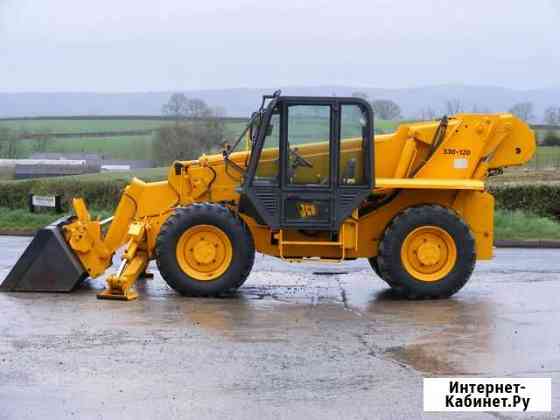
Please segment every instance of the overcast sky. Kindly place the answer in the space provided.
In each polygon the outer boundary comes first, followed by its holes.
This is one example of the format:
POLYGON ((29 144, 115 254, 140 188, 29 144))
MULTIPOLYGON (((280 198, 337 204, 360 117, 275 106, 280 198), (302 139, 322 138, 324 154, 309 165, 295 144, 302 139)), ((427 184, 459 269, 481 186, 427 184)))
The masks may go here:
POLYGON ((493 85, 522 89, 560 86, 560 0, 470 0, 461 2, 438 0, 284 0, 280 1, 250 0, 0 0, 0 91, 102 91, 109 92, 337 84, 372 87, 407 87, 455 83, 493 85))

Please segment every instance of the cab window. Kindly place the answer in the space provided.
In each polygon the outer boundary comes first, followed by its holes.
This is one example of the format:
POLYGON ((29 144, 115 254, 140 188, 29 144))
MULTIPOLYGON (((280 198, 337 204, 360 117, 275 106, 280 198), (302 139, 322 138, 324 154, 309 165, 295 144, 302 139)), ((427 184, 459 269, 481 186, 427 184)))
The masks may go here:
POLYGON ((288 184, 297 185, 328 185, 330 173, 330 149, 331 127, 331 107, 327 105, 290 105, 288 109, 288 130, 287 134, 288 142, 287 176, 288 184))
POLYGON ((277 109, 274 109, 272 114, 266 132, 263 147, 258 164, 257 165, 255 176, 255 181, 271 183, 272 184, 278 184, 279 167, 279 155, 280 133, 280 115, 277 109))

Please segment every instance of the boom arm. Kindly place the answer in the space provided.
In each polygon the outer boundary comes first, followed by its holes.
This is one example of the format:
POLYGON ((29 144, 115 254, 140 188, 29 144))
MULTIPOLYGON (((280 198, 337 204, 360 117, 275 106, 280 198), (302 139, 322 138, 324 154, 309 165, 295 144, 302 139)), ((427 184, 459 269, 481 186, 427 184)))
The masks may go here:
POLYGON ((127 247, 123 255, 121 265, 117 273, 107 278, 108 289, 101 293, 99 297, 127 299, 133 299, 135 296, 130 288, 139 276, 143 273, 152 254, 155 234, 149 235, 153 230, 159 231, 159 226, 178 203, 179 197, 176 191, 166 182, 145 183, 135 178, 125 189, 106 234, 102 233, 102 221, 92 219, 82 198, 73 199, 73 203, 76 219, 63 227, 65 239, 77 256, 90 277, 94 278, 104 273, 108 267, 112 265, 112 257, 119 248, 126 243, 127 247))

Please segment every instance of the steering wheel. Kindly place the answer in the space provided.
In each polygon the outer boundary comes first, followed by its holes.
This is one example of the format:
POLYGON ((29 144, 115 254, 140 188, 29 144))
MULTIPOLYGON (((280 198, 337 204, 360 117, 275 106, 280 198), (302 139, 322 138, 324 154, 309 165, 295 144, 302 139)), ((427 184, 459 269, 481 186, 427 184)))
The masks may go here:
POLYGON ((313 168, 313 163, 309 161, 303 157, 299 154, 297 148, 294 148, 288 147, 290 156, 293 160, 291 167, 296 168, 301 166, 309 168, 313 168))

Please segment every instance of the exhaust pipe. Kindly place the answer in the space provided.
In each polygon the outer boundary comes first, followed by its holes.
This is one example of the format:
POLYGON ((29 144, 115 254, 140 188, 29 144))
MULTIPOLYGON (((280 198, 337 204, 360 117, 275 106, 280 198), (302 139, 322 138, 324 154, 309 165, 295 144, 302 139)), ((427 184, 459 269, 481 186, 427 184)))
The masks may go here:
POLYGON ((68 217, 59 220, 38 231, 31 242, 0 286, 0 291, 9 292, 70 292, 83 280, 87 277, 87 273, 78 259, 66 242, 62 230, 63 226, 73 221, 73 217, 68 217))

